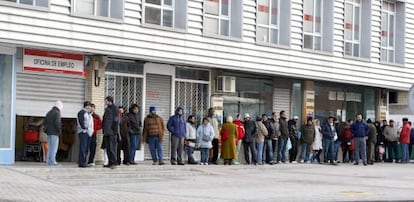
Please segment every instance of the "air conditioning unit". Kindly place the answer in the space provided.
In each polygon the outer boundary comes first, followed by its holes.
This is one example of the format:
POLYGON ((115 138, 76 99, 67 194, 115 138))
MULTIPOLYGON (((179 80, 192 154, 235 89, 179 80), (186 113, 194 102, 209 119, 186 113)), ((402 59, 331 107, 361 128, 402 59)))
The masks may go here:
POLYGON ((218 76, 217 79, 217 92, 235 92, 236 90, 236 78, 232 76, 218 76))

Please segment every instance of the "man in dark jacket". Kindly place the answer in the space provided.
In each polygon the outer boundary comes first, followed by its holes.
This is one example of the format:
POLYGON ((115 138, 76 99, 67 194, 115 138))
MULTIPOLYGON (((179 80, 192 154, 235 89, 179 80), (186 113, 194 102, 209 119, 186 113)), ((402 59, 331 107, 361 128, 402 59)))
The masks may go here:
POLYGON ((243 138, 243 142, 244 152, 246 164, 257 164, 255 141, 254 141, 256 137, 256 125, 254 121, 250 120, 250 116, 247 112, 244 117, 244 122, 245 133, 245 137, 243 138), (252 161, 250 161, 250 156, 251 154, 252 161))
POLYGON ((307 123, 302 127, 301 146, 301 154, 300 163, 307 163, 307 162, 309 159, 310 152, 312 143, 314 142, 315 136, 315 127, 313 123, 313 119, 312 117, 308 117, 307 119, 307 123))
POLYGON ((279 113, 275 112, 272 112, 272 116, 269 120, 272 124, 273 130, 273 134, 271 134, 272 138, 273 156, 273 162, 276 163, 278 162, 278 140, 280 137, 280 127, 279 120, 277 114, 279 113))
POLYGON ((268 134, 269 135, 265 136, 264 148, 265 152, 263 152, 263 156, 266 157, 261 159, 265 159, 265 163, 272 165, 273 165, 273 155, 272 138, 272 134, 274 133, 272 124, 268 119, 268 118, 267 114, 262 114, 262 122, 265 126, 268 132, 268 134))
POLYGON ((356 117, 356 121, 352 124, 351 129, 352 132, 354 136, 355 147, 354 158, 355 162, 354 165, 358 165, 359 163, 360 158, 362 158, 364 166, 368 165, 367 164, 366 147, 366 138, 369 134, 370 130, 368 126, 362 119, 362 114, 358 114, 356 117))
POLYGON ((298 141, 298 133, 297 124, 299 117, 295 116, 294 117, 294 118, 288 121, 289 134, 289 138, 291 142, 292 147, 291 148, 289 151, 289 163, 296 162, 296 160, 298 149, 298 145, 297 147, 298 141))
POLYGON ((59 136, 61 135, 62 131, 61 116, 61 112, 63 108, 63 105, 61 101, 57 101, 53 108, 47 113, 45 117, 44 122, 45 131, 47 135, 48 147, 49 147, 47 157, 47 165, 50 166, 59 165, 56 161, 56 154, 58 149, 59 141, 59 136))
POLYGON ((139 108, 137 104, 132 104, 130 108, 129 107, 129 112, 126 116, 128 121, 128 131, 130 139, 130 164, 136 164, 135 161, 135 155, 137 148, 139 151, 141 144, 141 133, 142 125, 141 116, 139 112, 139 108))
POLYGON ((332 165, 336 165, 336 163, 334 160, 334 148, 335 136, 338 137, 337 135, 337 131, 336 127, 334 123, 334 117, 329 117, 328 120, 328 122, 324 124, 322 128, 323 140, 324 160, 325 164, 326 163, 330 162, 332 165))
POLYGON ((116 156, 117 154, 117 143, 119 127, 119 117, 117 108, 113 102, 113 97, 109 96, 105 98, 105 100, 107 107, 105 110, 103 118, 103 129, 104 139, 103 141, 105 145, 103 146, 106 148, 109 162, 108 166, 112 169, 116 168, 117 162, 116 156))
POLYGON ((182 108, 181 107, 177 107, 177 108, 174 115, 170 117, 167 123, 167 128, 171 134, 171 164, 174 165, 184 165, 183 161, 182 160, 182 155, 184 146, 184 142, 186 131, 186 122, 183 115, 184 113, 182 108))
POLYGON ((368 148, 367 157, 368 164, 373 165, 375 160, 375 146, 377 139, 377 130, 374 124, 373 124, 371 119, 368 119, 367 122, 368 126, 370 130, 367 141, 366 142, 368 148))
POLYGON ((278 162, 280 161, 284 163, 286 162, 286 154, 285 156, 286 148, 286 144, 289 137, 289 130, 287 122, 287 119, 285 111, 281 110, 279 114, 280 115, 279 122, 280 137, 278 143, 278 162))

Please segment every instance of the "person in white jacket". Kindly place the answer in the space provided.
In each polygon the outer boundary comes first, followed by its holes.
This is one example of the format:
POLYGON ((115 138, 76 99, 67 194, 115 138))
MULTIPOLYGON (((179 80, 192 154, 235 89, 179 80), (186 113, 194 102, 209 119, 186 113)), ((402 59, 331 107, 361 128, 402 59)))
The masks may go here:
POLYGON ((198 127, 197 132, 197 139, 198 147, 200 148, 201 156, 201 165, 208 165, 209 155, 210 151, 209 153, 210 148, 212 148, 212 140, 214 139, 215 135, 213 127, 209 124, 209 119, 205 117, 203 120, 202 124, 198 127))
POLYGON ((188 157, 188 164, 198 164, 195 160, 193 155, 196 143, 196 138, 197 140, 196 134, 195 121, 195 117, 194 115, 190 115, 187 120, 186 127, 186 131, 184 144, 184 148, 186 153, 188 157))
POLYGON ((320 163, 320 159, 319 155, 321 154, 322 148, 323 150, 322 143, 323 135, 321 131, 322 130, 320 124, 320 122, 317 118, 315 121, 314 119, 315 131, 315 136, 314 141, 312 145, 313 153, 312 157, 311 162, 316 163, 320 163))

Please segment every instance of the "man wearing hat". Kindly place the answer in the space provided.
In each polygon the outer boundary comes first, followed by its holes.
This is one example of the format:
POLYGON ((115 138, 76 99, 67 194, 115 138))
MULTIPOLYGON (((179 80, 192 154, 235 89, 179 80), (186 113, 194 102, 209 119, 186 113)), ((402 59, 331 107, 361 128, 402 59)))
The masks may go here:
POLYGON ((85 100, 84 104, 84 108, 78 112, 77 117, 77 129, 79 136, 79 156, 78 161, 79 167, 87 167, 87 163, 86 159, 89 146, 89 138, 92 136, 93 132, 93 119, 91 113, 91 102, 85 100))
POLYGON ((153 162, 153 165, 164 165, 163 158, 162 143, 165 130, 165 126, 164 122, 162 118, 156 114, 156 108, 152 105, 149 109, 149 113, 150 112, 144 120, 143 137, 143 142, 148 143, 149 148, 153 162))

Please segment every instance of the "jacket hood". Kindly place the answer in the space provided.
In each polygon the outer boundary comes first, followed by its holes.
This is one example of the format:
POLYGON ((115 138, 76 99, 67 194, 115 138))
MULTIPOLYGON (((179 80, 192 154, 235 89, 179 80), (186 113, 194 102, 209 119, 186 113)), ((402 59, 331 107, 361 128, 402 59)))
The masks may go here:
POLYGON ((182 110, 184 109, 181 107, 177 107, 175 111, 175 114, 178 115, 178 113, 181 109, 182 110))

